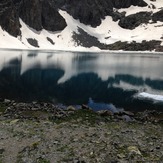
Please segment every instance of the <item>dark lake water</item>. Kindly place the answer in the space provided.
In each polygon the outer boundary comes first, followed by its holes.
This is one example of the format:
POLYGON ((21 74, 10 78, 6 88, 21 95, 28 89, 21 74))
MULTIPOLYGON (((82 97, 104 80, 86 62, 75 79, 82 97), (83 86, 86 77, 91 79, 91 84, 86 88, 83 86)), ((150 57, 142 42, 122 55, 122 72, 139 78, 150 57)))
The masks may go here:
POLYGON ((150 99, 138 98, 137 94, 141 92, 163 96, 163 54, 144 54, 142 53, 138 54, 126 53, 88 53, 72 52, 32 51, 10 50, 0 50, 0 97, 14 99, 20 101, 26 101, 28 102, 37 100, 42 101, 51 101, 55 103, 61 103, 69 105, 72 104, 87 104, 90 97, 97 102, 111 103, 118 107, 122 107, 131 110, 137 110, 152 109, 163 110, 163 101, 154 101, 150 99))

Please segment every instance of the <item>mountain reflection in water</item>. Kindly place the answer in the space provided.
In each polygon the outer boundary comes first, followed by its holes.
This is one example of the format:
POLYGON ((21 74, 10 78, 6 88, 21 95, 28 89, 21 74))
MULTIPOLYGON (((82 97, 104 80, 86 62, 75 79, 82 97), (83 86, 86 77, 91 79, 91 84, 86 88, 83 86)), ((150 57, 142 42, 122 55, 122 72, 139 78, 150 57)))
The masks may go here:
POLYGON ((112 103, 117 106, 129 109, 154 109, 156 108, 163 109, 162 104, 153 104, 149 101, 134 99, 133 96, 138 92, 142 92, 144 91, 150 93, 163 95, 163 55, 159 54, 127 54, 87 53, 56 52, 46 51, 18 51, 0 51, 0 97, 5 98, 9 98, 24 101, 31 101, 35 100, 52 101, 56 103, 73 104, 78 104, 87 103, 90 97, 97 102, 101 102, 112 103))

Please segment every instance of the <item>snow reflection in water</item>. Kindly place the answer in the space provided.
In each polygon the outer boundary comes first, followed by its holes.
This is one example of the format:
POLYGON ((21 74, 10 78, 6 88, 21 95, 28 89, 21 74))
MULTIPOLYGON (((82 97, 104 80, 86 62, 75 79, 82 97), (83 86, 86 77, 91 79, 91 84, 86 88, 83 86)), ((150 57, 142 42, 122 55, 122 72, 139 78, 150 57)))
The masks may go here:
MULTIPOLYGON (((59 102, 69 104, 76 104, 87 103, 90 96, 91 98, 98 102, 112 103, 121 107, 133 108, 138 105, 137 99, 133 99, 133 95, 138 92, 144 92, 155 94, 163 95, 163 55, 159 54, 146 54, 110 53, 80 53, 45 51, 0 51, 0 97, 13 98, 20 100, 50 100, 54 102, 59 102)), ((139 105, 146 107, 150 106, 146 102, 144 106, 139 100, 139 105)))

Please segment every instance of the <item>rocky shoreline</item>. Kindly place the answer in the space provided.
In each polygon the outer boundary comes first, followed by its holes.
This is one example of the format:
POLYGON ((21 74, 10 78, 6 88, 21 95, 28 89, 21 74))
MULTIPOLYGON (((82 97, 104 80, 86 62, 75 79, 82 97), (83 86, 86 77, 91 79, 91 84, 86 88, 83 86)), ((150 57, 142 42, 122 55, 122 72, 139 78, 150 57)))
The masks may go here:
POLYGON ((65 106, 60 104, 56 105, 51 103, 41 102, 24 103, 6 99, 0 99, 0 163, 41 163, 68 162, 77 163, 81 162, 104 163, 123 162, 121 163, 134 162, 161 162, 163 159, 163 113, 155 111, 146 111, 134 113, 132 112, 122 110, 118 112, 114 113, 108 110, 101 110, 97 112, 94 111, 86 105, 76 106, 65 106))

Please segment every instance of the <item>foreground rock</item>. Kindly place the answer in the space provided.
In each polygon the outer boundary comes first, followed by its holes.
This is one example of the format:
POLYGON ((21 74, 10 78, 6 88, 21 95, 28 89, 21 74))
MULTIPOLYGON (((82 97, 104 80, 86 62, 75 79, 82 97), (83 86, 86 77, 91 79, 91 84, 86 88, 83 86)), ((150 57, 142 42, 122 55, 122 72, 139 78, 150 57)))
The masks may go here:
POLYGON ((0 103, 0 148, 0 162, 5 163, 9 162, 18 163, 38 162, 40 163, 67 162, 73 163, 80 162, 86 163, 93 162, 101 162, 105 163, 112 162, 148 162, 161 162, 163 158, 163 138, 162 136, 163 132, 162 113, 146 111, 142 113, 138 113, 134 114, 130 112, 126 111, 113 114, 112 112, 106 111, 100 111, 97 113, 93 111, 86 105, 75 107, 72 106, 66 107, 62 105, 55 105, 48 103, 40 103, 34 102, 29 104, 23 103, 18 103, 8 100, 6 100, 0 103), (130 117, 131 121, 127 121, 121 117, 126 116, 130 117))

